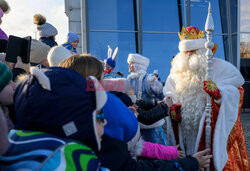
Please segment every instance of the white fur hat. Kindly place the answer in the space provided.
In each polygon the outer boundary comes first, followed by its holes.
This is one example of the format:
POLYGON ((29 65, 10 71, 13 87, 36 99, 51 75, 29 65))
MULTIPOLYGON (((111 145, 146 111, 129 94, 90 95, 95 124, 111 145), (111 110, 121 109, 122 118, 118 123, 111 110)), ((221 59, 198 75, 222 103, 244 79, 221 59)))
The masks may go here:
POLYGON ((128 63, 132 63, 131 62, 140 64, 145 66, 148 67, 148 66, 150 62, 151 61, 147 58, 139 54, 129 54, 127 60, 128 63))
POLYGON ((52 48, 51 49, 49 52, 47 57, 50 68, 52 66, 57 66, 64 60, 71 56, 72 56, 71 52, 65 48, 61 46, 56 46, 52 48))
POLYGON ((201 38, 199 39, 183 40, 179 42, 179 49, 181 52, 185 51, 189 51, 198 49, 202 49, 205 48, 206 39, 201 38))

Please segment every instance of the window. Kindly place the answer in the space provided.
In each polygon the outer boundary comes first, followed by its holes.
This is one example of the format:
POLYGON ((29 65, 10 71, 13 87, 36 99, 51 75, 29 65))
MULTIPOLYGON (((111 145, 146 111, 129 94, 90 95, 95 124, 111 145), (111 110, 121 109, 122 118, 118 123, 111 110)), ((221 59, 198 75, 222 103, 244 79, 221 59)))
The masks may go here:
POLYGON ((177 34, 145 34, 147 33, 143 34, 143 49, 144 55, 150 59, 150 64, 148 70, 149 74, 153 72, 153 70, 157 69, 159 73, 159 75, 162 81, 165 81, 170 72, 171 65, 171 61, 175 55, 179 52, 178 48, 179 38, 177 34))
MULTIPOLYGON (((218 48, 216 53, 215 56, 216 57, 224 59, 224 46, 222 33, 221 22, 220 13, 219 2, 216 0, 212 0, 211 3, 212 13, 214 24, 214 29, 215 29, 213 33, 212 42, 216 43, 218 44, 218 48)), ((197 27, 201 30, 205 30, 205 26, 208 10, 208 1, 206 0, 194 0, 196 1, 191 1, 190 7, 191 9, 191 22, 190 22, 192 26, 196 26, 197 27)))
POLYGON ((176 0, 170 0, 166 1, 162 0, 158 0, 154 1, 150 0, 142 0, 142 31, 143 35, 142 39, 143 51, 143 55, 150 59, 150 64, 148 70, 149 74, 153 72, 153 70, 157 69, 162 80, 165 81, 170 72, 171 62, 172 58, 179 52, 178 47, 179 40, 178 33, 180 28, 179 24, 178 5, 176 0))
POLYGON ((119 49, 116 59, 116 71, 119 71, 126 75, 128 75, 128 69, 127 58, 129 53, 134 53, 136 52, 135 41, 135 35, 134 33, 130 33, 104 32, 90 32, 90 53, 95 56, 99 58, 101 60, 103 60, 107 58, 107 53, 108 45, 114 50, 118 45, 119 49))
MULTIPOLYGON (((102 60, 106 58, 107 54, 107 46, 110 45, 113 49, 117 46, 119 46, 119 52, 116 60, 117 62, 116 70, 124 73, 126 77, 128 73, 127 62, 127 57, 129 53, 143 52, 143 55, 149 58, 151 62, 147 71, 152 73, 154 69, 158 69, 162 80, 166 79, 170 71, 171 63, 172 58, 179 52, 178 48, 179 40, 178 33, 183 24, 189 19, 190 25, 197 26, 199 29, 204 30, 207 15, 208 5, 208 1, 206 0, 148 0, 105 0, 92 0, 88 2, 88 10, 89 24, 88 28, 90 53, 96 56, 102 60)), ((218 44, 218 49, 214 57, 225 59, 229 59, 230 52, 228 48, 230 44, 236 47, 231 47, 231 51, 235 53, 237 52, 237 39, 232 34, 236 26, 231 25, 231 36, 228 35, 228 4, 221 0, 212 0, 212 13, 215 25, 215 29, 212 41, 218 44), (227 10, 219 8, 221 6, 225 6, 227 10)), ((235 9, 235 2, 238 0, 232 0, 229 11, 235 9)), ((237 12, 230 15, 234 18, 237 17, 237 12)), ((237 54, 232 62, 237 63, 237 54)), ((230 23, 235 25, 235 22, 230 23)))
POLYGON ((247 0, 242 0, 241 3, 241 20, 240 29, 241 33, 240 42, 240 61, 241 66, 240 69, 243 76, 248 83, 250 83, 250 24, 249 26, 250 18, 250 7, 249 9, 250 2, 247 0))
POLYGON ((89 13, 89 27, 90 31, 93 30, 114 30, 112 31, 121 30, 129 30, 134 31, 134 17, 133 0, 104 0, 106 1, 100 0, 90 0, 88 1, 89 13))

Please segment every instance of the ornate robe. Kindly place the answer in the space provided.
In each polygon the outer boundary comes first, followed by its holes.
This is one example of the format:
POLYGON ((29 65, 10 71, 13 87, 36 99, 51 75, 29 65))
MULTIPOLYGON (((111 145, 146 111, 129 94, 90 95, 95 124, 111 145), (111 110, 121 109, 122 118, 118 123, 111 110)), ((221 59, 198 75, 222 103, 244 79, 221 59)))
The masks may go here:
MULTIPOLYGON (((240 120, 240 114, 244 91, 241 86, 244 84, 244 80, 240 73, 238 69, 231 64, 223 60, 214 58, 213 61, 213 77, 212 81, 215 82, 222 96, 220 104, 215 103, 212 99, 212 112, 211 125, 212 129, 211 134, 211 147, 213 158, 210 169, 213 170, 250 170, 249 165, 247 151, 243 132, 240 120)), ((173 145, 180 144, 181 148, 185 151, 183 140, 180 124, 174 122, 167 116, 167 137, 169 145, 173 145)), ((204 112, 201 117, 197 134, 195 145, 193 151, 196 152, 205 149, 205 122, 206 118, 204 112)), ((163 90, 165 96, 171 96, 175 104, 175 83, 170 73, 163 90)), ((202 103, 206 103, 205 101, 202 103)))

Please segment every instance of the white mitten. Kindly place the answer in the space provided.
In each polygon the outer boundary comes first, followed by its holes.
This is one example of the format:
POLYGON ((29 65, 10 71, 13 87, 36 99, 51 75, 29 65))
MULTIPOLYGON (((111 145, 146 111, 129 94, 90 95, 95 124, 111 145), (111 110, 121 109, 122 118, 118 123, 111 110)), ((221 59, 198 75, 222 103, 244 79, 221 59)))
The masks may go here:
POLYGON ((152 74, 149 74, 147 78, 147 81, 152 82, 158 79, 152 74))

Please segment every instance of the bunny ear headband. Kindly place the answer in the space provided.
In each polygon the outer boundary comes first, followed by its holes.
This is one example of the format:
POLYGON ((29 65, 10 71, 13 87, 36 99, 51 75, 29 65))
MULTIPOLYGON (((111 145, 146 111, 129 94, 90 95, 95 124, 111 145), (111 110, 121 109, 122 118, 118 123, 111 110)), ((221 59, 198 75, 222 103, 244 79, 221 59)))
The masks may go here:
POLYGON ((112 58, 113 62, 115 60, 118 52, 118 47, 115 48, 117 49, 115 49, 113 54, 112 55, 112 50, 110 46, 108 44, 108 51, 107 58, 112 58))

